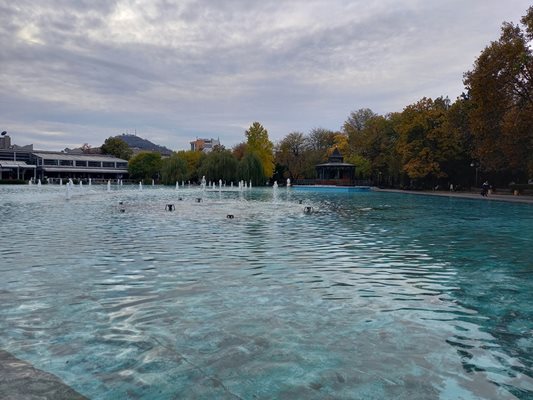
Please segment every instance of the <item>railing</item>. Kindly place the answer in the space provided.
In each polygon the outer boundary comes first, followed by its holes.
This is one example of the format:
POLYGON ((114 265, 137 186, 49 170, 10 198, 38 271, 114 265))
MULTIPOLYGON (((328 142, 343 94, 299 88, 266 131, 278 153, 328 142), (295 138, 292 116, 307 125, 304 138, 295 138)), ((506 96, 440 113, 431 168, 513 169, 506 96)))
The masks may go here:
POLYGON ((363 180, 341 179, 298 179, 293 183, 296 185, 317 185, 340 186, 372 186, 372 182, 368 180, 363 180))

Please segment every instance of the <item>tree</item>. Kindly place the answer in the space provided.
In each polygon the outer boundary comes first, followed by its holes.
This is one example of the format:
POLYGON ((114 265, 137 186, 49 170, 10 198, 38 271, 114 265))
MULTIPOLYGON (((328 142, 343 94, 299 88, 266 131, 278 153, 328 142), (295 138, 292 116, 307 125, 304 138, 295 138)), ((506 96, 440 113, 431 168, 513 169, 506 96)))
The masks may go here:
POLYGON ((186 160, 177 153, 173 153, 170 157, 162 160, 161 163, 161 179, 163 184, 168 185, 181 181, 188 179, 188 165, 186 160))
POLYGON ((241 142, 233 147, 232 152, 234 157, 239 161, 243 158, 246 153, 247 150, 247 146, 246 142, 241 142))
POLYGON ((516 175, 524 178, 528 172, 533 175, 533 54, 529 41, 533 40, 533 7, 530 7, 526 15, 521 20, 523 27, 509 23, 503 24, 499 40, 493 42, 485 48, 474 64, 474 69, 466 73, 464 83, 467 88, 469 98, 473 105, 470 115, 470 125, 473 142, 473 155, 485 171, 496 171, 509 170, 516 175))
POLYGON ((405 108, 398 120, 396 128, 399 136, 396 148, 398 153, 402 158, 403 170, 411 179, 438 178, 448 176, 442 167, 442 163, 456 157, 460 150, 459 140, 452 130, 448 129, 447 122, 447 111, 449 107, 449 101, 440 97, 434 101, 428 98, 423 98, 418 102, 405 108))
POLYGON ((207 154, 203 160, 198 170, 198 176, 205 176, 206 180, 216 181, 220 179, 227 182, 236 181, 237 173, 237 160, 233 157, 232 152, 221 147, 217 147, 207 154))
POLYGON ((321 152, 323 153, 323 157, 325 157, 327 150, 333 146, 334 142, 335 132, 322 128, 313 128, 310 132, 307 138, 307 144, 310 149, 321 152))
POLYGON ((265 177, 269 178, 273 175, 274 167, 273 144, 269 139, 267 130, 258 122, 254 122, 245 133, 247 140, 247 153, 254 154, 260 161, 263 169, 263 173, 265 177))
POLYGON ((177 152, 179 157, 186 161, 187 165, 187 171, 186 175, 182 180, 189 180, 198 181, 201 177, 198 176, 198 169, 206 156, 206 154, 200 151, 195 151, 191 150, 185 151, 182 150, 177 152))
POLYGON ((147 181, 154 179, 158 179, 161 171, 161 154, 156 152, 143 152, 138 154, 130 159, 128 165, 128 169, 130 176, 134 179, 141 179, 147 181))
POLYGON ((81 149, 83 153, 90 153, 92 146, 90 144, 86 143, 85 143, 79 148, 81 149))
POLYGON ((291 132, 278 144, 276 154, 276 162, 280 165, 286 168, 289 178, 292 180, 303 178, 306 146, 306 142, 304 134, 300 132, 291 132))
POLYGON ((119 137, 110 137, 105 140, 104 144, 100 147, 103 154, 110 154, 122 159, 129 160, 133 154, 133 152, 125 141, 119 137))
POLYGON ((247 181, 251 180, 254 186, 263 185, 267 177, 265 176, 263 167, 261 161, 257 155, 252 153, 246 153, 238 165, 238 178, 247 181))

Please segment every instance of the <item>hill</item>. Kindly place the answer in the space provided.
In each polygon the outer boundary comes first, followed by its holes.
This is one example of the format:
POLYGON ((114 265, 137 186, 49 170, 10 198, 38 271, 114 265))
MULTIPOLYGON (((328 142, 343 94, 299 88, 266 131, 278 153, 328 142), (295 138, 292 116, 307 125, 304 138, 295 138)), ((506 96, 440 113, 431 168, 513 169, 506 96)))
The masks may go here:
POLYGON ((158 152, 162 155, 166 156, 170 156, 173 151, 163 146, 158 145, 148 140, 135 135, 127 134, 123 134, 116 137, 125 141, 128 145, 128 146, 134 150, 141 151, 151 151, 158 152))

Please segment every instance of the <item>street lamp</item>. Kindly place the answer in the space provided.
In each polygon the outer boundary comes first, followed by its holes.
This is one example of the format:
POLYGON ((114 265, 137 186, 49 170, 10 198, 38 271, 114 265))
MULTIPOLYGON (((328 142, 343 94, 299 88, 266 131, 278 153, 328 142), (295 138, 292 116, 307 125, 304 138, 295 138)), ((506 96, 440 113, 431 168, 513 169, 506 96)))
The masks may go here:
POLYGON ((470 165, 471 167, 475 167, 475 187, 478 187, 478 174, 479 164, 473 161, 472 161, 470 165))

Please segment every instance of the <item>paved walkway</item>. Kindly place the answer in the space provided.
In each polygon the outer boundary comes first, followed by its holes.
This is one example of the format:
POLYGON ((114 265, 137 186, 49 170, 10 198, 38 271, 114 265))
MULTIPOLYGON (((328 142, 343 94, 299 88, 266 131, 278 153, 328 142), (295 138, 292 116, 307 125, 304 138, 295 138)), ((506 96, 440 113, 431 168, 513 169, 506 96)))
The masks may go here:
POLYGON ((399 193, 407 194, 437 196, 463 198, 474 199, 484 201, 501 201, 519 203, 533 204, 533 196, 527 195, 522 195, 516 196, 509 194, 490 194, 485 197, 481 196, 478 192, 460 192, 438 191, 421 191, 405 190, 387 189, 371 188, 375 191, 399 193))
POLYGON ((32 365, 17 358, 5 351, 0 350, 0 398, 4 400, 87 400, 87 398, 81 395, 65 384, 56 376, 46 372, 36 369, 32 365))

